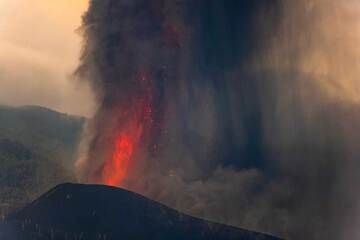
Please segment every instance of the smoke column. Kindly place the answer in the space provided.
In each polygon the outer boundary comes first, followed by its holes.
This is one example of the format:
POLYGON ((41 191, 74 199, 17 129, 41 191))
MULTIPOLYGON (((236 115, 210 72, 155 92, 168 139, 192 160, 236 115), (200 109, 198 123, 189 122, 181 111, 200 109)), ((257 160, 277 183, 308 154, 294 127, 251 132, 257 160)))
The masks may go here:
POLYGON ((239 0, 218 1, 214 0, 92 0, 83 20, 84 49, 77 75, 85 81, 90 82, 97 97, 98 110, 86 129, 77 165, 80 181, 118 186, 139 192, 163 203, 199 217, 282 236, 288 239, 359 239, 359 194, 356 186, 359 181, 359 127, 360 113, 359 103, 360 49, 357 45, 360 39, 360 4, 350 0, 296 0, 285 1, 239 0))

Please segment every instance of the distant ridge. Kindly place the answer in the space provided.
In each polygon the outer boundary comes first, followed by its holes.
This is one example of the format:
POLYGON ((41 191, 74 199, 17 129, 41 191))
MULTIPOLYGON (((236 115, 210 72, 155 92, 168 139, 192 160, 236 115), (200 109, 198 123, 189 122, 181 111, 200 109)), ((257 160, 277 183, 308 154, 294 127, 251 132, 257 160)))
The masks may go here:
POLYGON ((38 106, 28 106, 16 107, 0 105, 0 216, 7 214, 13 210, 23 206, 57 184, 74 181, 74 164, 78 151, 78 147, 86 120, 85 118, 70 115, 54 111, 50 109, 38 106))
POLYGON ((13 106, 0 104, 0 110, 7 110, 24 111, 42 113, 40 112, 45 113, 54 114, 76 118, 81 120, 85 120, 87 118, 86 117, 79 115, 63 112, 50 108, 44 106, 36 105, 27 105, 13 106))
POLYGON ((200 240, 221 239, 256 240, 278 240, 279 238, 224 225, 209 222, 186 215, 135 193, 113 187, 98 185, 63 184, 54 188, 24 208, 8 216, 0 227, 0 239, 19 240, 38 240, 49 239, 86 240, 90 239, 119 240, 149 240, 153 239, 166 240, 200 240))

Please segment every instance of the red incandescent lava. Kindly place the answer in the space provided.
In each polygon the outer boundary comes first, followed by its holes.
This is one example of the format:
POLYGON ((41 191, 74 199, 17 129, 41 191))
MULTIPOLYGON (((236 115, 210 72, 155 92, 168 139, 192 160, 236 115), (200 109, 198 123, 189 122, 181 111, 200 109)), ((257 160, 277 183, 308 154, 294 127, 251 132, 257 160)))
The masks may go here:
MULTIPOLYGON (((136 94, 131 97, 133 103, 123 112, 131 112, 131 109, 135 109, 132 116, 128 117, 127 124, 121 126, 117 134, 114 139, 113 151, 110 158, 103 164, 101 179, 101 183, 112 186, 121 186, 131 173, 131 168, 138 160, 136 154, 140 146, 145 146, 148 144, 146 135, 150 133, 154 122, 153 116, 154 112, 153 104, 154 96, 154 89, 152 83, 152 73, 146 67, 139 70, 136 77, 136 83, 141 94, 136 94)), ((168 48, 175 49, 180 47, 180 36, 182 32, 180 27, 174 24, 164 24, 163 29, 163 35, 164 45, 168 48)))
MULTIPOLYGON (((103 164, 101 179, 101 183, 111 186, 121 186, 130 173, 131 168, 136 162, 135 156, 141 144, 142 145, 146 145, 144 141, 146 141, 146 133, 148 133, 152 123, 152 89, 150 84, 150 75, 145 71, 141 71, 138 75, 138 83, 142 90, 141 96, 136 99, 134 104, 128 108, 136 109, 135 110, 125 124, 120 127, 114 138, 114 142, 113 151, 108 160, 103 164)), ((132 112, 127 109, 123 112, 132 112)))
POLYGON ((125 178, 133 155, 136 148, 138 144, 139 138, 141 134, 141 128, 135 130, 135 133, 122 133, 117 136, 115 142, 114 151, 111 157, 111 159, 106 162, 104 166, 102 175, 103 177, 103 183, 107 185, 114 186, 119 186, 125 178))

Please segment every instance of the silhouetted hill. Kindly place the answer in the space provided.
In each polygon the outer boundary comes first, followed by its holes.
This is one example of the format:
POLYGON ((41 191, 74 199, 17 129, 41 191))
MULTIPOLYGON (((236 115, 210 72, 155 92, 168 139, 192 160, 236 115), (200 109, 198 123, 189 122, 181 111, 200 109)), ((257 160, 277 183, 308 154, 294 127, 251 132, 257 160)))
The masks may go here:
POLYGON ((212 239, 267 240, 274 240, 278 238, 233 227, 209 222, 185 215, 137 194, 122 189, 98 185, 63 184, 58 186, 42 196, 31 204, 10 216, 0 230, 4 239, 24 240, 33 239, 37 240, 48 239, 65 239, 69 240, 76 239, 87 239, 146 240, 154 239, 175 240, 201 239, 208 240, 212 239))
POLYGON ((0 106, 0 215, 8 209, 23 205, 38 196, 51 187, 62 182, 72 180, 72 167, 84 120, 83 118, 68 115, 56 112, 45 108, 33 106, 20 107, 16 108, 14 107, 0 106))

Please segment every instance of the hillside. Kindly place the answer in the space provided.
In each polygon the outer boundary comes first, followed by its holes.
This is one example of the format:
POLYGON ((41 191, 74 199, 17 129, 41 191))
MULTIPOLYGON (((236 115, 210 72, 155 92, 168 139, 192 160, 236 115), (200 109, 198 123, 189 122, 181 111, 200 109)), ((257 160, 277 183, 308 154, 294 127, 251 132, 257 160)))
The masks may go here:
POLYGON ((47 189, 58 183, 65 181, 70 181, 73 177, 70 169, 75 157, 77 147, 80 137, 84 119, 79 117, 71 116, 53 111, 42 107, 30 106, 16 108, 4 106, 0 106, 0 215, 7 211, 11 207, 15 207, 20 206, 42 193, 47 189))
POLYGON ((104 239, 108 240, 115 239, 131 240, 154 239, 160 240, 165 239, 179 240, 188 239, 199 240, 224 239, 255 240, 277 240, 278 238, 233 227, 209 222, 180 213, 161 204, 157 203, 142 196, 119 188, 97 185, 63 184, 51 190, 29 205, 8 217, 6 224, 0 225, 0 232, 4 238, 27 240, 32 239, 36 240, 49 239, 66 239, 70 240, 77 239, 104 239))

